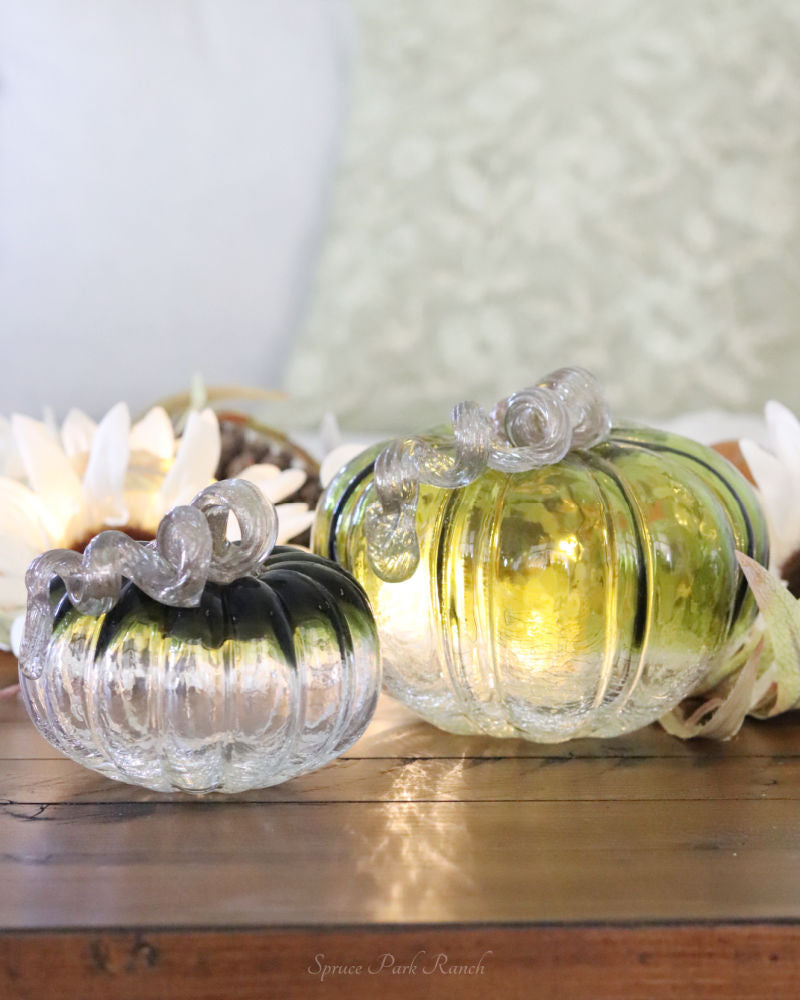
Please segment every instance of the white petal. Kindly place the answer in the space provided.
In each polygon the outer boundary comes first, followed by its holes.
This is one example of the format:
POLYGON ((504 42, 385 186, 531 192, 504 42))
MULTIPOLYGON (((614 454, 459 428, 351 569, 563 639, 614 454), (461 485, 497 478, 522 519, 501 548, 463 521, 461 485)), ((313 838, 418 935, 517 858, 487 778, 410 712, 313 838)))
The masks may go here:
POLYGON ((93 515, 108 525, 126 524, 128 515, 124 495, 125 482, 129 458, 130 415, 126 403, 119 403, 110 409, 100 423, 95 434, 83 483, 87 502, 93 515))
POLYGON ((40 500, 45 527, 53 538, 61 539, 68 523, 83 504, 83 489, 79 479, 63 450, 43 424, 30 418, 15 414, 12 418, 12 428, 15 441, 23 463, 28 481, 40 500))
POLYGON ((25 614, 16 615, 11 625, 10 632, 10 642, 11 650, 15 656, 19 656, 25 621, 25 614))
POLYGON ((786 469, 779 459, 756 443, 744 438, 738 444, 757 484, 770 530, 771 558, 774 565, 780 566, 789 555, 800 546, 800 505, 795 501, 790 477, 786 469))
POLYGON ((163 506, 161 493, 155 488, 151 490, 130 490, 126 491, 125 499, 128 510, 128 519, 127 524, 155 535, 157 527, 166 510, 163 506))
POLYGON ((24 577, 27 569, 34 558, 46 550, 47 546, 32 546, 25 538, 12 534, 0 533, 0 575, 17 575, 24 577))
MULTIPOLYGON (((310 527, 315 517, 314 512, 304 503, 277 504, 277 510, 279 518, 279 526, 276 544, 284 544, 310 527)), ((226 536, 229 541, 238 541, 241 537, 238 523, 234 517, 230 515, 226 531, 226 536)))
MULTIPOLYGON (((40 502, 32 491, 17 481, 0 476, 0 534, 17 537, 33 550, 40 552, 51 547, 51 540, 42 524, 42 510, 40 502)), ((2 554, 0 550, 0 565, 2 562, 2 554)))
POLYGON ((293 494, 302 487, 307 478, 307 474, 301 469, 291 468, 279 472, 275 466, 267 465, 253 465, 238 473, 238 478, 242 478, 252 482, 260 488, 267 498, 276 503, 293 494))
POLYGON ((293 502, 289 503, 282 503, 275 506, 278 513, 279 519, 287 519, 303 516, 309 511, 309 504, 301 502, 293 502))
POLYGON ((241 533, 237 519, 231 514, 228 516, 228 521, 226 529, 226 539, 231 542, 235 542, 241 540, 241 533))
POLYGON ((190 404, 191 409, 198 411, 205 406, 208 401, 208 394, 202 372, 197 371, 192 374, 190 381, 190 388, 189 392, 190 404))
POLYGON ((43 417, 42 423, 51 435, 53 439, 60 442, 60 434, 57 421, 55 416, 55 412, 52 406, 46 405, 42 407, 43 417))
POLYGON ((68 413, 61 427, 61 438, 65 454, 70 458, 90 451, 93 439, 97 429, 96 423, 87 415, 79 409, 73 408, 68 413))
POLYGON ((800 495, 800 423, 794 414, 784 405, 776 401, 769 401, 765 407, 765 417, 769 429, 771 446, 777 458, 782 464, 794 488, 794 496, 800 495))
POLYGON ((143 418, 133 425, 130 435, 130 447, 132 451, 138 450, 145 451, 167 460, 172 459, 175 452, 175 442, 172 424, 166 411, 163 407, 158 406, 152 408, 143 418))
POLYGON ((15 575, 6 577, 0 576, 0 605, 4 610, 15 609, 24 610, 26 606, 27 596, 24 577, 19 575, 15 575))
POLYGON ((780 461, 770 452, 752 440, 744 438, 739 441, 740 450, 752 473, 757 486, 765 496, 769 493, 783 491, 787 485, 787 478, 784 467, 780 461))
POLYGON ((336 416, 333 412, 329 411, 324 414, 320 423, 319 432, 319 436, 324 453, 329 453, 342 445, 342 434, 336 416))
POLYGON ((357 443, 349 443, 338 447, 325 456, 321 464, 320 471, 320 479, 322 487, 326 488, 337 473, 355 457, 365 450, 366 445, 357 443))
POLYGON ((25 477, 25 471, 21 456, 15 444, 13 448, 7 456, 5 467, 5 475, 18 480, 23 480, 25 477))
POLYGON ((22 479, 25 474, 12 432, 10 421, 5 417, 0 417, 0 474, 15 479, 22 479))
POLYGON ((784 459, 791 458, 800 459, 800 422, 793 412, 783 404, 774 400, 769 400, 765 406, 765 416, 771 439, 775 444, 777 456, 784 459))
POLYGON ((189 415, 185 429, 179 443, 174 463, 163 483, 161 493, 165 511, 178 504, 187 503, 202 489, 214 481, 221 451, 219 424, 215 413, 210 408, 199 413, 193 410, 189 415))
POLYGON ((278 476, 281 471, 279 467, 273 464, 265 463, 259 463, 247 467, 236 474, 238 478, 245 478, 249 481, 261 486, 261 483, 274 478, 278 476))
POLYGON ((287 515, 284 511, 284 507, 294 508, 296 504, 278 506, 279 520, 279 526, 277 544, 284 544, 311 527, 315 517, 314 511, 306 508, 305 512, 298 512, 287 515))

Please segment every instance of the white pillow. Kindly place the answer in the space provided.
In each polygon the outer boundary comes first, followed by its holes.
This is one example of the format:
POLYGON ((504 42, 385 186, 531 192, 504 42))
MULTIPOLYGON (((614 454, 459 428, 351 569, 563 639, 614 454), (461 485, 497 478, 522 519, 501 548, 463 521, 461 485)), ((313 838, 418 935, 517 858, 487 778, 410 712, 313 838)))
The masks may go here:
POLYGON ((602 378, 616 415, 637 414, 652 420, 699 408, 758 412, 770 396, 800 409, 800 4, 795 0, 725 4, 715 0, 596 0, 580 2, 353 0, 359 35, 354 104, 328 239, 308 320, 287 377, 299 417, 310 422, 326 409, 335 409, 343 427, 414 431, 444 420, 455 401, 472 398, 487 405, 562 364, 583 364, 602 378))

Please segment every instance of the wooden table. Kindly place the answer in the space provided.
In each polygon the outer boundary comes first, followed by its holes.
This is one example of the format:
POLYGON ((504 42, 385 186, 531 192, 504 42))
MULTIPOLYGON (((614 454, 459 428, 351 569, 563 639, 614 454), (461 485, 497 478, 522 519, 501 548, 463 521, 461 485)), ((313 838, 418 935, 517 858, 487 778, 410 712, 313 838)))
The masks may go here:
POLYGON ((551 746, 444 735, 386 699, 367 733, 345 757, 320 771, 275 788, 225 799, 164 796, 112 782, 63 759, 38 736, 17 699, 0 703, 0 998, 264 999, 270 997, 493 997, 512 998, 795 997, 800 989, 800 726, 797 714, 764 724, 750 723, 730 744, 681 743, 655 727, 626 738, 551 746))

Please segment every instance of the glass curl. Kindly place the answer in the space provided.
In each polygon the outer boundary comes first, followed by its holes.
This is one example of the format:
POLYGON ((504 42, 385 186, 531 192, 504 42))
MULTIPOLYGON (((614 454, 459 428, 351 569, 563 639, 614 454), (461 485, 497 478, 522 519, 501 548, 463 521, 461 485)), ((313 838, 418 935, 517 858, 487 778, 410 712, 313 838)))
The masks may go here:
POLYGON ((451 490, 470 484, 488 467, 507 473, 523 472, 559 462, 572 449, 587 449, 607 439, 611 425, 608 406, 599 383, 591 373, 578 367, 564 367, 549 374, 537 384, 520 390, 499 402, 489 414, 474 402, 461 402, 451 411, 452 433, 394 440, 380 453, 375 463, 374 494, 367 508, 365 522, 368 558, 375 573, 386 582, 400 582, 411 577, 420 559, 416 528, 416 513, 420 483, 451 490))
POLYGON ((33 560, 26 574, 28 603, 20 654, 20 668, 25 675, 34 679, 42 674, 53 623, 53 609, 50 596, 52 582, 60 578, 73 605, 82 613, 97 616, 108 612, 119 599, 124 580, 130 580, 147 595, 163 604, 179 607, 198 607, 207 582, 226 584, 255 572, 275 546, 279 520, 274 506, 255 485, 244 480, 234 479, 218 482, 201 491, 189 505, 175 507, 161 519, 154 542, 140 543, 118 530, 103 531, 92 540, 82 554, 68 549, 51 550, 33 560), (237 520, 241 537, 237 543, 226 540, 229 514, 237 520))

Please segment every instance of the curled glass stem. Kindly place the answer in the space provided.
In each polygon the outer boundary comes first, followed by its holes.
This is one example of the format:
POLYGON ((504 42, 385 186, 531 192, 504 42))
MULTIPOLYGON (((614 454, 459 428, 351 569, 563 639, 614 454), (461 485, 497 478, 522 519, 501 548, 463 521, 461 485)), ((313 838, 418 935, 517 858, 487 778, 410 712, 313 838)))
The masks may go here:
POLYGON ((374 494, 366 513, 365 526, 368 559, 376 575, 390 583, 409 579, 419 562, 419 550, 416 532, 416 512, 420 483, 452 490, 470 484, 487 468, 510 473, 527 471, 561 461, 571 449, 592 447, 607 438, 611 427, 607 403, 596 377, 582 368, 566 367, 551 373, 535 385, 521 390, 500 401, 489 415, 474 402, 460 402, 451 413, 452 434, 394 440, 381 452, 375 464, 374 494))
POLYGON ((118 600, 125 580, 129 580, 157 602, 178 607, 197 607, 207 582, 225 584, 255 572, 274 547, 278 530, 278 517, 274 506, 253 483, 235 479, 216 483, 199 492, 190 505, 173 508, 161 519, 154 542, 139 543, 120 531, 110 530, 97 534, 82 554, 64 549, 48 551, 33 561, 25 574, 28 599, 24 631, 20 651, 21 670, 32 679, 41 675, 52 630, 54 611, 50 596, 52 582, 60 577, 71 603, 83 614, 100 615, 110 610, 118 600), (242 541, 231 543, 226 539, 229 514, 233 514, 239 526, 242 541))

